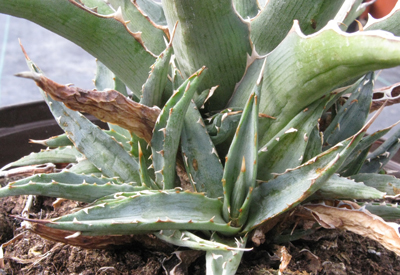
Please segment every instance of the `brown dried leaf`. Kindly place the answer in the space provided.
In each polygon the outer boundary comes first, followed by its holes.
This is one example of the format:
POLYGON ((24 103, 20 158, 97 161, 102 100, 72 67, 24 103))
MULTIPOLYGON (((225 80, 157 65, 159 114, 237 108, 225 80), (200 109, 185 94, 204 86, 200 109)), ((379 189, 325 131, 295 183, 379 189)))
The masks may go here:
POLYGON ((281 261, 279 268, 279 271, 282 273, 288 266, 290 262, 292 257, 287 250, 285 246, 282 246, 280 249, 279 253, 281 261))
POLYGON ((398 255, 400 255, 400 236, 398 231, 399 225, 395 223, 386 222, 381 218, 362 208, 357 209, 353 209, 350 204, 345 203, 345 208, 338 208, 344 204, 339 204, 339 207, 330 206, 318 204, 314 205, 305 205, 304 208, 310 211, 310 213, 317 222, 322 226, 329 229, 335 229, 333 228, 348 230, 360 235, 370 238, 380 243, 389 250, 393 251, 398 255))
POLYGON ((103 121, 118 125, 126 129, 150 143, 152 136, 152 131, 160 111, 159 107, 150 107, 134 102, 117 91, 113 90, 100 91, 94 90, 86 90, 59 84, 39 74, 31 72, 25 72, 16 75, 18 76, 33 79, 39 87, 53 98, 54 100, 63 102, 69 108, 76 111, 85 112, 93 115, 103 121))
POLYGON ((81 235, 77 234, 72 237, 72 234, 77 232, 52 228, 45 225, 49 221, 41 220, 35 220, 31 219, 28 224, 24 224, 28 229, 34 233, 39 235, 43 238, 53 241, 60 242, 89 249, 99 249, 112 248, 116 246, 127 245, 142 245, 149 248, 163 251, 171 249, 170 245, 151 235, 142 234, 134 235, 115 235, 93 236, 81 235))
POLYGON ((0 174, 0 186, 3 186, 3 183, 8 183, 6 182, 11 181, 23 178, 37 174, 48 173, 53 173, 56 171, 56 167, 54 164, 48 163, 47 164, 35 165, 30 166, 20 167, 5 171, 1 171, 0 174))
POLYGON ((377 110, 383 105, 385 104, 385 107, 400 103, 400 83, 397 83, 390 86, 381 88, 382 89, 375 90, 373 94, 373 100, 371 104, 370 110, 370 114, 371 113, 377 110))

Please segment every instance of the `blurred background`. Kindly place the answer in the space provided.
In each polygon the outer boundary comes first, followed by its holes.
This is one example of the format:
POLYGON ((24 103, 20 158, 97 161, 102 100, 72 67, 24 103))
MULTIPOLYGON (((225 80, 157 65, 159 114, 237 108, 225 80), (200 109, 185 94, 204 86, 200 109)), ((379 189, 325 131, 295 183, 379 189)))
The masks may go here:
MULTIPOLYGON (((49 78, 62 84, 72 83, 76 86, 86 89, 94 89, 93 81, 95 73, 95 59, 79 47, 65 39, 35 24, 23 19, 13 17, 6 15, 0 14, 0 108, 6 106, 42 100, 41 96, 35 85, 32 81, 15 77, 13 74, 27 70, 24 56, 19 45, 19 38, 30 58, 42 69, 49 78)), ((387 107, 368 132, 372 132, 392 124, 400 120, 400 105, 387 107)), ((381 71, 376 82, 375 88, 385 87, 400 82, 400 67, 381 71)), ((377 0, 372 8, 368 11, 378 18, 383 16, 390 11, 398 0, 377 0)))

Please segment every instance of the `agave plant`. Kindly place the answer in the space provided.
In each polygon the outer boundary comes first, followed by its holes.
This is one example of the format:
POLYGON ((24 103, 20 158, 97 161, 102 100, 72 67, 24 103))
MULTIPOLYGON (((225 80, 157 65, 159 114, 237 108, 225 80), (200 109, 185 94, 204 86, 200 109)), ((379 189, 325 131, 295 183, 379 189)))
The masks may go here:
POLYGON ((346 30, 369 4, 358 0, 325 1, 321 0, 267 1, 205 1, 162 0, 161 4, 148 0, 59 0, 0 0, 0 12, 29 19, 74 42, 97 58, 96 90, 86 90, 53 82, 25 54, 30 71, 17 74, 35 81, 55 118, 66 134, 35 142, 49 148, 14 161, 1 169, 2 175, 18 174, 19 169, 32 172, 32 176, 12 182, 0 189, 0 196, 27 195, 45 195, 89 203, 85 207, 65 216, 49 220, 26 219, 31 230, 54 240, 81 246, 104 247, 115 239, 103 237, 150 233, 171 244, 206 251, 207 273, 212 274, 232 274, 236 272, 243 253, 253 246, 249 239, 256 243, 284 217, 313 219, 323 227, 346 229, 373 238, 400 255, 400 239, 397 226, 383 220, 399 217, 399 209, 390 204, 378 204, 376 200, 395 199, 399 193, 400 181, 391 176, 380 173, 399 147, 400 131, 370 154, 371 145, 388 132, 390 127, 366 136, 368 114, 388 102, 396 102, 389 89, 380 91, 381 96, 373 101, 374 71, 400 65, 400 4, 385 18, 377 20, 370 17, 366 25, 352 34, 346 30), (110 124, 108 129, 99 129, 80 112, 89 113, 110 124), (44 163, 69 164, 64 168, 36 174, 44 163), (375 200, 361 208, 354 200, 375 200))

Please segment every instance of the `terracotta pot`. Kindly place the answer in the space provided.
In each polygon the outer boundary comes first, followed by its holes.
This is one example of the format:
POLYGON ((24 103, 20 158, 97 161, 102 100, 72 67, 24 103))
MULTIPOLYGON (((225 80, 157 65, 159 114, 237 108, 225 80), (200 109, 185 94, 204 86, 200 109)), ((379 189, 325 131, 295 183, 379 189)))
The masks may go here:
POLYGON ((366 11, 362 14, 361 18, 365 18, 366 19, 369 12, 374 18, 381 18, 389 14, 396 4, 398 0, 377 0, 375 3, 368 7, 367 7, 366 11))

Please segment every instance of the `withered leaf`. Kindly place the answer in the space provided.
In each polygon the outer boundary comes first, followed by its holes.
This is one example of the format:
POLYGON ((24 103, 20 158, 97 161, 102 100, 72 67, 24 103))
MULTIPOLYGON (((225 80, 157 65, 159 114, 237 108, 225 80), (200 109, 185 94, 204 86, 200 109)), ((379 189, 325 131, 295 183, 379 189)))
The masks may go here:
POLYGON ((389 250, 393 251, 398 255, 400 255, 400 236, 398 231, 399 225, 394 223, 385 222, 382 218, 373 214, 366 210, 361 208, 355 208, 353 203, 345 202, 341 204, 347 207, 338 207, 319 204, 311 205, 305 205, 304 208, 310 211, 310 213, 314 218, 322 226, 329 229, 333 229, 334 228, 348 230, 360 235, 370 238, 380 243, 389 250))
POLYGON ((73 110, 88 113, 103 121, 118 125, 126 129, 150 143, 155 122, 160 112, 159 107, 149 107, 133 101, 115 90, 107 90, 103 91, 91 90, 85 90, 77 87, 73 87, 57 83, 40 74, 32 72, 25 72, 17 74, 17 76, 33 79, 39 87, 55 100, 62 102, 69 108, 73 110))

